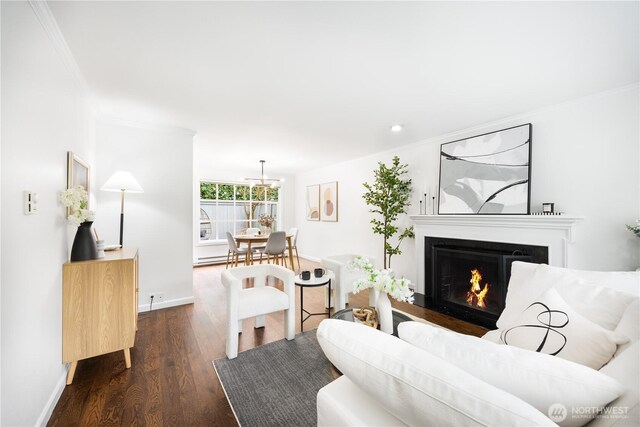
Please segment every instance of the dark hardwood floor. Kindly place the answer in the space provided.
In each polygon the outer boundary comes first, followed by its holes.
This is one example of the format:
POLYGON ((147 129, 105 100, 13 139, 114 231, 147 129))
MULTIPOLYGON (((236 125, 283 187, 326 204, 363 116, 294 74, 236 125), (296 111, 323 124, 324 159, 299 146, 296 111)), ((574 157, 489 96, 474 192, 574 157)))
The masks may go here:
MULTIPOLYGON (((213 368, 212 361, 225 356, 225 329, 226 307, 224 301, 224 288, 219 279, 225 265, 194 268, 194 304, 140 313, 135 345, 131 351, 132 367, 126 370, 122 351, 79 361, 73 384, 66 387, 52 414, 48 426, 82 426, 159 425, 175 426, 197 425, 236 426, 235 419, 213 368)), ((251 320, 246 320, 239 341, 239 352, 267 343, 283 339, 283 313, 267 315, 266 328, 254 329, 251 320)), ((393 301, 392 305, 401 310, 460 332, 478 336, 484 333, 484 329, 423 308, 393 301)), ((305 308, 314 312, 323 310, 323 288, 306 288, 305 293, 305 308)), ((351 306, 365 305, 368 301, 367 291, 350 297, 351 306)), ((324 316, 313 316, 304 323, 304 331, 316 328, 324 316)), ((318 264, 301 259, 303 269, 312 269, 318 264)), ((299 308, 296 312, 296 333, 300 332, 299 308)))

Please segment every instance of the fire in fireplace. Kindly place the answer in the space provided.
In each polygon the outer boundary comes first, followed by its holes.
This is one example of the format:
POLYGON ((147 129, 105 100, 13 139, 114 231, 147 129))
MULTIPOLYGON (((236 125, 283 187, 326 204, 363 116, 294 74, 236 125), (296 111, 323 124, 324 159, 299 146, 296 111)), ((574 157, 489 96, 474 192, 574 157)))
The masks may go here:
POLYGON ((516 245, 504 243, 435 238, 427 237, 425 241, 425 274, 427 298, 431 297, 428 306, 433 309, 493 329, 496 321, 504 308, 508 283, 511 272, 511 264, 515 261, 538 262, 546 262, 548 254, 547 248, 527 245, 516 245))
POLYGON ((482 289, 480 285, 482 280, 482 276, 478 270, 474 268, 471 272, 471 278, 470 280, 471 286, 467 294, 466 302, 470 305, 476 307, 482 308, 486 308, 485 299, 487 295, 489 289, 489 285, 487 282, 482 289))

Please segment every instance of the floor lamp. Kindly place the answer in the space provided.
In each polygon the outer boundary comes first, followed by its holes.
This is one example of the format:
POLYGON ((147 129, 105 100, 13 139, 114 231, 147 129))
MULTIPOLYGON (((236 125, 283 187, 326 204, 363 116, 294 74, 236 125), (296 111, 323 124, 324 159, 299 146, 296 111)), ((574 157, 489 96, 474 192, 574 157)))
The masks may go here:
POLYGON ((120 228, 119 241, 120 247, 123 247, 123 234, 124 212, 124 196, 125 192, 134 193, 144 193, 142 188, 130 172, 126 171, 116 171, 105 183, 101 188, 101 190, 106 191, 121 192, 120 228))

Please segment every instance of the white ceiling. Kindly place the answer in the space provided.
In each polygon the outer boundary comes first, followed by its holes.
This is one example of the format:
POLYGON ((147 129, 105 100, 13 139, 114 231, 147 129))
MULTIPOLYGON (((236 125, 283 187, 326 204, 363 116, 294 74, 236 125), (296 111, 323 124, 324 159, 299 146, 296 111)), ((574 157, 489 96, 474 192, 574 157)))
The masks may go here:
POLYGON ((259 169, 258 159, 265 158, 270 172, 291 173, 372 153, 639 81, 639 2, 188 2, 113 2, 50 2, 50 7, 92 92, 99 112, 104 115, 196 130, 196 163, 213 167, 249 163, 259 169), (389 131, 390 124, 405 124, 405 131, 397 135, 389 131))

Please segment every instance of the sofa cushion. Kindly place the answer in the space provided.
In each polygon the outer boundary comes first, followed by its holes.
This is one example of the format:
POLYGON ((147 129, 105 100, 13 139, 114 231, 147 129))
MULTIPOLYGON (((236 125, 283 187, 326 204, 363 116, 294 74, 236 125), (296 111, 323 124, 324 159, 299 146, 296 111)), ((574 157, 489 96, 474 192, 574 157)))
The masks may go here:
MULTIPOLYGON (((546 414, 552 405, 560 402, 571 414, 572 408, 595 407, 604 406, 621 395, 625 389, 619 382, 598 371, 563 359, 511 346, 502 345, 478 338, 436 328, 416 322, 402 322, 398 328, 400 338, 450 363, 480 379, 520 398, 546 414)), ((559 425, 566 426, 579 426, 588 422, 590 418, 576 418, 568 417, 559 425)))
POLYGON ((617 356, 599 371, 617 380, 626 388, 625 392, 616 400, 610 403, 607 411, 605 411, 592 422, 588 427, 619 426, 636 426, 640 425, 640 363, 640 342, 636 341, 621 354, 617 356))
POLYGON ((504 324, 501 334, 501 341, 506 344, 563 358, 598 370, 612 358, 617 349, 617 345, 627 342, 629 338, 618 336, 614 333, 586 319, 566 303, 555 288, 550 288, 537 298, 510 324, 504 324))
POLYGON ((483 381, 453 365, 397 338, 360 324, 333 319, 328 319, 321 322, 316 336, 325 354, 336 367, 363 391, 367 393, 396 418, 409 425, 541 425, 554 425, 550 419, 524 401, 483 381))
POLYGON ((618 291, 614 289, 596 284, 590 283, 576 277, 576 280, 567 280, 557 286, 553 286, 559 293, 564 300, 575 310, 584 317, 608 330, 614 330, 617 326, 627 308, 637 297, 627 293, 618 291))
POLYGON ((614 358, 618 356, 628 348, 632 343, 637 342, 640 338, 640 299, 637 299, 628 306, 615 330, 616 334, 629 338, 629 343, 619 346, 614 356, 614 358))
POLYGON ((319 390, 317 397, 317 423, 318 427, 357 426, 378 426, 383 427, 402 426, 406 425, 388 412, 364 390, 358 387, 344 375, 319 390))
POLYGON ((506 305, 497 322, 497 327, 502 330, 507 325, 513 324, 515 319, 537 298, 549 288, 554 287, 572 308, 591 321, 607 329, 614 330, 627 307, 633 300, 637 299, 640 285, 640 272, 596 272, 575 270, 549 266, 545 264, 536 264, 520 262, 514 262, 508 287, 506 299, 506 305))

